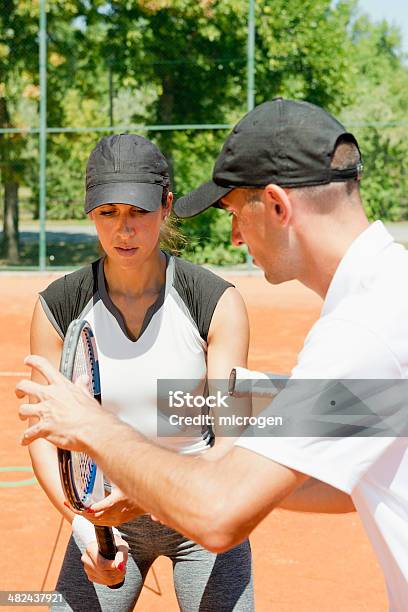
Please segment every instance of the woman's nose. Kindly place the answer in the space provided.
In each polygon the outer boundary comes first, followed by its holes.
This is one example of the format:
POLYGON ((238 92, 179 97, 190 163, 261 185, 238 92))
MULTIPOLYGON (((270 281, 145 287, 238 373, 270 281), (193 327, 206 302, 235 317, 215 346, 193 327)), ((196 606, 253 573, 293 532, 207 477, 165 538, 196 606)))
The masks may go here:
POLYGON ((135 233, 135 228, 134 224, 130 218, 126 215, 120 219, 119 226, 118 230, 120 234, 127 235, 135 233))

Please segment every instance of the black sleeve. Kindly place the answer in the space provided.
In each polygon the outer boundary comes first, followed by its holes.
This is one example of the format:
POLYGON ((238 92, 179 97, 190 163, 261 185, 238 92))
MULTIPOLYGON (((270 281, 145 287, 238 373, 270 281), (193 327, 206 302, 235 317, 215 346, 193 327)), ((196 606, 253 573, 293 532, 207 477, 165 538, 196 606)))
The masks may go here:
POLYGON ((97 279, 98 261, 94 263, 58 279, 50 284, 44 291, 40 292, 40 301, 47 316, 51 323, 62 338, 64 338, 68 327, 72 320, 79 317, 85 307, 97 292, 97 279))
POLYGON ((174 286, 186 305, 192 317, 196 324, 202 338, 207 341, 209 329, 214 311, 220 298, 227 288, 235 286, 210 271, 179 258, 175 258, 175 273, 174 286))

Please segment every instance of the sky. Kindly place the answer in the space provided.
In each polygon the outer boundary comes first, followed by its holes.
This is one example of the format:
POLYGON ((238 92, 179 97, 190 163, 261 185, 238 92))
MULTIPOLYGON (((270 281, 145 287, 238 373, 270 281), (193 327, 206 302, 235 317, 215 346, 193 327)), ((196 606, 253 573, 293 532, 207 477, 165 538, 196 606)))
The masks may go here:
POLYGON ((398 25, 400 27, 403 37, 403 50, 408 54, 408 0, 359 0, 359 5, 363 12, 369 14, 373 20, 378 20, 385 19, 394 25, 398 25))

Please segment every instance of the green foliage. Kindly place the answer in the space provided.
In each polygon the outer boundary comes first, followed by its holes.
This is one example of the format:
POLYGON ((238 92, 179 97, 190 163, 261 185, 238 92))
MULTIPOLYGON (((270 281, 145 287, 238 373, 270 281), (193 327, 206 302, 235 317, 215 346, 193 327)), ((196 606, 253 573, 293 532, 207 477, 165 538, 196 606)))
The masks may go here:
POLYGON ((272 2, 265 0, 257 3, 258 10, 257 67, 256 77, 257 87, 257 103, 278 95, 299 99, 305 99, 335 112, 350 102, 353 96, 353 83, 356 75, 348 30, 352 17, 352 10, 355 3, 350 1, 339 2, 334 8, 331 0, 276 0, 272 2))
POLYGON ((213 208, 206 211, 201 215, 188 220, 182 225, 182 231, 187 239, 187 243, 186 247, 183 251, 183 255, 195 263, 204 263, 216 265, 231 265, 244 262, 246 252, 244 248, 239 248, 232 246, 230 241, 231 223, 228 215, 223 211, 213 208))
POLYGON ((408 176, 407 167, 408 151, 407 126, 408 106, 408 70, 401 58, 401 41, 399 31, 385 22, 373 25, 366 16, 355 20, 351 34, 354 50, 353 55, 358 74, 355 86, 355 102, 342 112, 343 119, 357 137, 361 148, 365 169, 362 184, 362 194, 367 214, 371 220, 380 218, 387 221, 395 221, 408 219, 408 176), (361 123, 372 123, 361 127, 361 123))
MULTIPOLYGON (((48 0, 48 126, 108 126, 111 112, 109 94, 112 98, 114 125, 142 124, 235 123, 246 110, 247 0, 48 0)), ((408 115, 408 70, 402 54, 399 31, 385 22, 375 23, 358 12, 357 0, 256 0, 256 103, 260 103, 277 95, 313 101, 338 115, 360 141, 366 169, 362 190, 369 218, 408 219, 408 178, 406 168, 408 144, 406 119, 408 115), (374 125, 361 127, 357 124, 369 122, 374 125), (382 125, 391 121, 402 125, 382 125)), ((3 126, 25 127, 38 125, 39 78, 38 63, 38 2, 27 0, 0 0, 0 118, 3 126)), ((72 134, 51 134, 47 143, 47 217, 54 219, 82 219, 86 157, 103 132, 72 134)), ((174 190, 177 197, 210 179, 213 165, 227 133, 223 130, 164 130, 147 133, 162 149, 170 163, 174 190)), ((226 214, 214 209, 180 224, 188 242, 183 253, 192 260, 209 263, 232 263, 244 260, 244 251, 230 246, 230 222, 226 214)), ((37 216, 38 188, 38 149, 34 139, 17 136, 0 137, 1 174, 3 183, 11 177, 25 187, 21 192, 24 212, 37 216)))
POLYGON ((365 170, 362 185, 362 197, 369 220, 383 219, 389 221, 398 221, 408 218, 408 174, 406 168, 406 163, 408 152, 408 147, 404 141, 395 142, 380 129, 373 127, 365 130, 362 148, 365 170))

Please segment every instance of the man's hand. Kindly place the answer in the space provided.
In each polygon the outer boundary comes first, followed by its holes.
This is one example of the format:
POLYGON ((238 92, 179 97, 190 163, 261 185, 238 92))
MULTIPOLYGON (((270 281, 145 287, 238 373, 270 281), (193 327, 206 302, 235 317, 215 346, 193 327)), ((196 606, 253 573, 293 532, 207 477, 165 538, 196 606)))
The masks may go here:
POLYGON ((112 493, 99 502, 93 504, 87 512, 86 510, 80 513, 95 525, 110 526, 116 526, 133 519, 140 515, 145 514, 144 510, 135 504, 128 498, 124 495, 120 489, 115 488, 112 493))
POLYGON ((115 534, 115 542, 117 549, 115 560, 106 560, 99 554, 96 541, 89 544, 86 550, 83 554, 81 558, 86 574, 89 580, 96 583, 111 586, 117 584, 123 580, 125 575, 128 556, 128 551, 129 547, 126 541, 115 534))
POLYGON ((25 359, 25 364, 35 369, 46 379, 48 384, 43 385, 30 380, 21 380, 16 386, 15 392, 18 398, 29 396, 36 399, 38 403, 20 405, 19 414, 22 421, 32 417, 38 417, 38 422, 24 432, 22 444, 26 446, 38 438, 44 438, 60 448, 79 451, 85 450, 83 441, 87 431, 91 431, 103 419, 112 419, 111 415, 103 411, 96 400, 89 396, 81 383, 74 385, 69 381, 43 357, 37 356, 30 356, 25 359))

